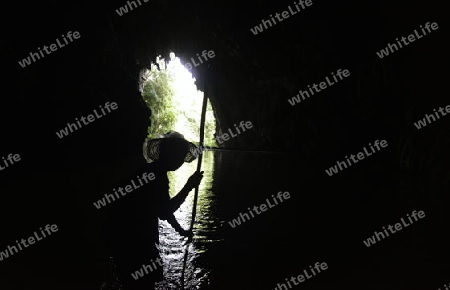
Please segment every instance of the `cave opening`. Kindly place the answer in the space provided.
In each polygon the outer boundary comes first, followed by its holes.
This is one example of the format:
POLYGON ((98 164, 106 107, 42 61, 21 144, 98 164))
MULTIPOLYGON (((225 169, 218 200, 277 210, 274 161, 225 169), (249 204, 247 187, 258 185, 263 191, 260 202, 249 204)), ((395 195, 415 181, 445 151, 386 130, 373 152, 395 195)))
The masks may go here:
MULTIPOLYGON (((196 79, 192 75, 181 63, 181 59, 176 56, 174 52, 170 52, 168 62, 160 55, 156 57, 156 61, 150 63, 150 69, 147 69, 143 74, 142 96, 145 102, 152 112, 150 119, 151 123, 148 129, 148 138, 157 138, 171 130, 181 133, 188 141, 198 144, 202 105, 204 93, 195 85, 196 79)), ((216 142, 214 135, 216 128, 216 122, 210 101, 208 100, 205 119, 204 145, 210 147, 216 147, 216 142)))
MULTIPOLYGON (((159 138, 168 131, 173 130, 183 134, 186 140, 198 145, 200 136, 200 125, 204 93, 197 88, 196 80, 191 73, 181 62, 174 52, 170 52, 168 61, 160 55, 156 57, 155 62, 150 62, 150 68, 144 71, 142 75, 141 94, 146 104, 151 110, 150 125, 148 129, 148 138, 159 138)), ((207 242, 212 242, 211 238, 202 233, 209 232, 209 224, 198 223, 194 226, 195 242, 186 246, 180 243, 180 236, 165 220, 159 220, 159 249, 163 263, 163 280, 158 283, 157 289, 179 288, 186 282, 187 287, 198 288, 209 276, 209 271, 195 262, 202 252, 206 251, 202 245, 207 242), (186 250, 189 257, 185 265, 184 256, 186 250), (186 273, 186 281, 182 280, 182 272, 186 273)), ((199 187, 199 196, 197 208, 197 214, 201 220, 211 220, 213 215, 211 205, 214 164, 214 151, 203 151, 202 168, 206 173, 199 187)), ((169 194, 172 199, 181 190, 192 173, 196 171, 197 162, 185 163, 177 171, 168 172, 169 184, 169 194)), ((211 104, 208 98, 205 117, 204 138, 203 144, 207 147, 217 147, 216 140, 214 136, 216 129, 216 121, 211 104)), ((188 229, 191 222, 191 214, 194 201, 193 194, 190 194, 178 210, 174 212, 176 218, 184 229, 188 229)))

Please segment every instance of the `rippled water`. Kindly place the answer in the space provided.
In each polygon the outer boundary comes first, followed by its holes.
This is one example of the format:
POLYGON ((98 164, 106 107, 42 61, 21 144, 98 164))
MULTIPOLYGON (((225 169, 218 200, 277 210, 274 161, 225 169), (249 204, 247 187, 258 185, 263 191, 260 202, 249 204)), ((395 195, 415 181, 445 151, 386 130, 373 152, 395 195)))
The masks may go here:
MULTIPOLYGON (((184 270, 184 289, 206 289, 210 284, 210 277, 211 271, 208 267, 204 267, 200 261, 207 253, 212 243, 222 240, 220 229, 224 222, 215 217, 214 213, 216 204, 213 189, 214 163, 214 152, 208 151, 203 151, 202 169, 204 172, 204 176, 199 187, 199 192, 197 206, 196 221, 193 228, 194 236, 192 242, 187 245, 187 238, 182 237, 165 221, 159 220, 159 226, 160 240, 159 251, 164 264, 163 269, 164 279, 155 285, 155 289, 183 289, 181 279, 184 270), (184 268, 184 262, 186 254, 186 263, 184 268)), ((175 172, 168 172, 170 190, 169 193, 171 197, 177 194, 185 184, 190 176, 194 173, 197 167, 197 159, 190 163, 186 163, 175 172)), ((194 190, 192 190, 186 200, 174 214, 180 224, 184 229, 188 229, 191 223, 194 195, 194 190)), ((115 267, 113 259, 111 259, 110 277, 105 282, 100 290, 122 290, 121 284, 118 278, 118 273, 115 267)))
MULTIPOLYGON (((360 285, 364 286, 374 281, 370 270, 388 255, 397 255, 398 261, 412 261, 412 257, 401 245, 411 243, 407 235, 388 253, 373 252, 368 254, 361 241, 368 236, 364 229, 375 227, 376 220, 372 222, 371 217, 379 215, 385 201, 380 198, 374 201, 373 196, 387 193, 379 189, 390 187, 393 181, 387 174, 374 186, 367 186, 369 180, 364 170, 349 172, 332 179, 323 172, 323 167, 315 165, 321 158, 304 158, 290 154, 272 154, 245 152, 210 151, 204 152, 203 165, 204 176, 200 188, 193 242, 187 246, 187 258, 183 288, 181 281, 186 238, 182 238, 166 222, 160 222, 160 252, 164 262, 164 279, 155 289, 183 289, 221 290, 274 289, 287 278, 298 275, 317 262, 327 262, 331 269, 298 288, 315 289, 353 288, 347 285, 360 285), (290 192, 290 198, 234 227, 229 222, 247 212, 250 207, 261 205, 278 192, 290 192)), ((170 192, 172 196, 183 187, 190 175, 195 172, 197 164, 195 160, 192 164, 185 164, 170 176, 171 185, 170 192)), ((185 229, 189 228, 191 216, 193 191, 175 215, 185 229)), ((422 260, 435 257, 423 249, 422 260)), ((397 215, 397 208, 403 205, 399 202, 392 204, 391 209, 397 215)), ((394 274, 400 267, 394 262, 389 269, 394 274)), ((378 285, 369 289, 388 289, 378 285)), ((121 288, 103 288, 103 290, 116 290, 121 288)), ((411 272, 419 273, 414 267, 411 272)))
MULTIPOLYGON (((186 245, 187 238, 182 237, 165 221, 160 220, 159 224, 160 240, 160 253, 164 263, 164 280, 155 289, 181 289, 182 285, 182 276, 185 251, 187 250, 187 255, 185 271, 184 284, 184 289, 204 289, 210 282, 210 270, 202 267, 198 261, 202 256, 206 254, 211 244, 221 240, 219 230, 224 222, 219 220, 214 216, 215 202, 213 189, 214 163, 214 153, 205 151, 203 156, 202 169, 204 172, 204 176, 200 185, 197 207, 196 221, 194 225, 194 237, 192 242, 186 245)), ((178 193, 186 183, 188 178, 194 173, 197 167, 197 162, 196 160, 191 163, 185 163, 181 168, 174 172, 169 172, 170 188, 170 196, 172 197, 178 193)), ((194 190, 192 190, 187 199, 175 213, 175 216, 183 228, 187 229, 190 227, 194 196, 194 190)))
MULTIPOLYGON (((303 220, 309 205, 299 208, 294 206, 294 202, 298 178, 289 166, 295 160, 290 156, 243 152, 205 151, 203 158, 202 168, 204 175, 200 186, 193 242, 186 245, 187 238, 182 238, 166 221, 160 221, 160 252, 163 262, 164 280, 156 285, 156 289, 273 289, 272 285, 282 278, 273 275, 275 270, 279 276, 284 277, 285 267, 297 260, 292 258, 293 253, 281 254, 288 249, 293 249, 298 246, 285 243, 298 243, 299 240, 289 238, 298 220, 303 220), (247 212, 248 207, 260 204, 280 190, 289 191, 293 194, 292 200, 276 207, 250 220, 235 228, 231 228, 228 222, 238 216, 240 212, 247 212), (186 249, 187 255, 183 288, 181 280, 183 272, 183 262, 186 249), (279 263, 284 259, 288 259, 288 263, 279 263)), ((170 187, 169 195, 173 196, 184 186, 188 178, 196 171, 197 161, 186 163, 176 171, 169 173, 170 187)), ((190 225, 194 191, 192 191, 186 200, 176 212, 175 216, 183 228, 188 229, 190 225)), ((105 287, 101 290, 119 290, 115 281, 115 286, 105 287)))

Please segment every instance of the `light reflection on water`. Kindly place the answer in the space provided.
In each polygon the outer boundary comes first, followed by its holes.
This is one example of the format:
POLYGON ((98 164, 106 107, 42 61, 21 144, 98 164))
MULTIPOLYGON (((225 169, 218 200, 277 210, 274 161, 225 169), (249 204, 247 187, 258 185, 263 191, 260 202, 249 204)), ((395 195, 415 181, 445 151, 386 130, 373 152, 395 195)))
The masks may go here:
MULTIPOLYGON (((210 151, 204 151, 203 154, 202 170, 204 171, 204 176, 200 185, 197 207, 196 222, 194 226, 194 235, 193 242, 188 245, 185 245, 187 238, 183 238, 165 221, 159 221, 160 244, 160 254, 164 263, 164 280, 154 289, 180 289, 184 255, 187 246, 188 248, 188 256, 185 271, 185 289, 201 289, 209 285, 210 275, 210 270, 200 267, 196 261, 208 251, 209 244, 220 240, 212 238, 215 232, 219 230, 223 222, 214 217, 214 199, 213 185, 214 153, 210 151)), ((197 167, 197 159, 190 163, 186 163, 176 171, 168 173, 170 184, 170 196, 172 197, 181 190, 189 178, 195 171, 197 167)), ((191 222, 191 215, 193 206, 194 190, 192 190, 186 200, 175 213, 175 216, 184 229, 188 229, 191 222)))

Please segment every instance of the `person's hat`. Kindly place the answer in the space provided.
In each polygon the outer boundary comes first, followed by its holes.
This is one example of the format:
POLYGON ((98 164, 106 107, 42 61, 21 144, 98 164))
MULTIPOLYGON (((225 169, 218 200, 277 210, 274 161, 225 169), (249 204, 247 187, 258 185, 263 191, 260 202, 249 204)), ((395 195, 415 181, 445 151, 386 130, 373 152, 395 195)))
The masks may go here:
POLYGON ((169 132, 159 137, 161 138, 148 139, 144 140, 143 149, 144 158, 150 163, 158 159, 159 159, 160 152, 161 146, 164 146, 165 142, 184 142, 188 145, 189 149, 184 161, 189 163, 196 159, 198 153, 198 147, 194 144, 184 139, 184 137, 181 133, 174 131, 169 132))

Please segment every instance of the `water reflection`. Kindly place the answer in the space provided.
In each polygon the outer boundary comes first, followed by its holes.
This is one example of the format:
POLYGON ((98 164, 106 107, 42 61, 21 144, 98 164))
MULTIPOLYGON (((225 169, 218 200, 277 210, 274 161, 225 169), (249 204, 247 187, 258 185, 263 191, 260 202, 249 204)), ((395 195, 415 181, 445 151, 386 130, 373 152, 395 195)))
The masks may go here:
MULTIPOLYGON (((214 153, 206 150, 203 157, 202 169, 204 172, 204 176, 200 185, 197 208, 196 222, 194 226, 194 238, 192 243, 185 245, 186 239, 181 237, 166 221, 159 221, 160 243, 160 250, 161 256, 164 262, 164 280, 155 289, 180 289, 184 255, 187 246, 188 248, 188 256, 185 271, 185 289, 201 289, 208 285, 210 280, 210 269, 202 268, 197 262, 208 250, 210 243, 219 241, 216 234, 223 222, 214 217, 215 200, 213 188, 214 153)), ((187 180, 195 171, 198 163, 194 161, 191 163, 186 163, 176 171, 169 173, 170 189, 169 193, 171 197, 178 193, 185 184, 187 180)), ((194 191, 192 191, 186 200, 179 209, 175 212, 175 216, 183 228, 188 229, 191 222, 191 215, 193 204, 194 191)))

